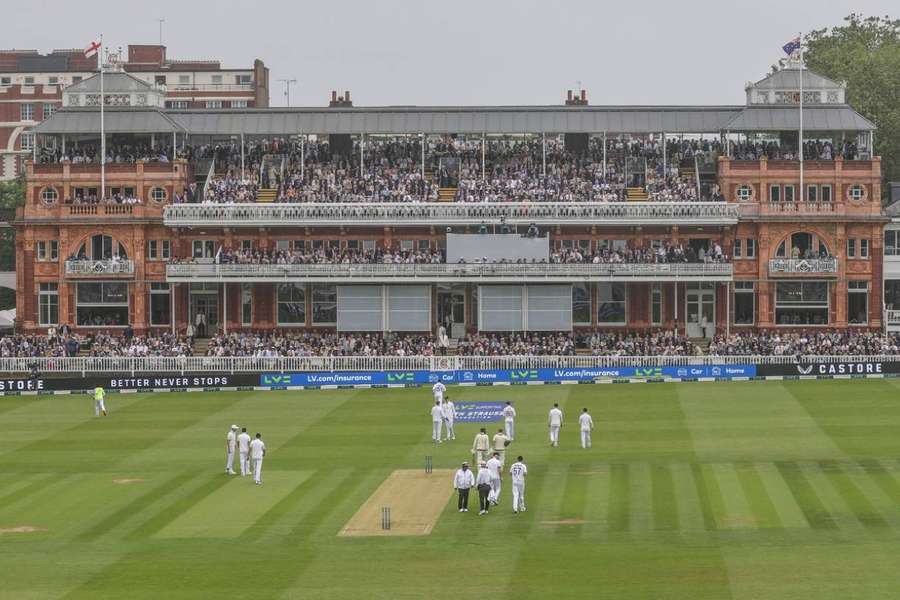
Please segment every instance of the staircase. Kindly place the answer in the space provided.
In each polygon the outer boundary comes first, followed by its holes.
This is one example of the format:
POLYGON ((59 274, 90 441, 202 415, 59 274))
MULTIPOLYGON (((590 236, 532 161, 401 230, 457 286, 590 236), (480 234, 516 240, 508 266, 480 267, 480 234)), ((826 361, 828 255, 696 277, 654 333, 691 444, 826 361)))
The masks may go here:
POLYGON ((457 187, 443 187, 438 189, 438 202, 455 202, 456 196, 458 189, 457 187))
POLYGON ((209 344, 209 338, 195 338, 193 348, 193 352, 194 356, 206 356, 209 344))
POLYGON ((278 188, 268 188, 262 189, 262 188, 257 190, 257 197, 256 201, 259 203, 273 203, 277 199, 278 193, 278 188))
POLYGON ((645 188, 641 187, 627 187, 626 190, 626 197, 627 201, 632 202, 640 202, 648 200, 648 195, 645 188))

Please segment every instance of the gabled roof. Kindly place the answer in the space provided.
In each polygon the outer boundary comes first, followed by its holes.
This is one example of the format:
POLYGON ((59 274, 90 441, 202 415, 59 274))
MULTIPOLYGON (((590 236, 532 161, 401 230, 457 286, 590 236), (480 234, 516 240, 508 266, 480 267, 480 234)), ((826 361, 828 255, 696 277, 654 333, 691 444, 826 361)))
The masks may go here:
MULTIPOLYGON (((151 92, 156 91, 153 86, 127 73, 117 71, 103 73, 103 81, 104 93, 114 94, 118 93, 151 92)), ((71 85, 66 88, 66 93, 100 93, 100 75, 98 74, 71 85)))
MULTIPOLYGON (((761 105, 746 108, 728 122, 722 129, 733 131, 775 131, 798 130, 800 126, 800 114, 798 106, 783 106, 761 105)), ((803 127, 805 131, 869 131, 877 129, 873 123, 846 105, 832 106, 810 105, 803 108, 803 127)))
MULTIPOLYGON (((160 110, 150 109, 105 108, 104 130, 109 134, 120 134, 134 133, 138 134, 184 132, 183 128, 160 110)), ((67 108, 57 112, 34 128, 34 132, 42 135, 89 134, 100 134, 100 110, 80 108, 80 109, 67 108)))
MULTIPOLYGON (((800 77, 801 69, 789 66, 774 73, 750 85, 753 89, 764 90, 797 90, 800 86, 800 77)), ((844 88, 845 84, 837 82, 807 69, 803 69, 803 90, 815 90, 844 88)))

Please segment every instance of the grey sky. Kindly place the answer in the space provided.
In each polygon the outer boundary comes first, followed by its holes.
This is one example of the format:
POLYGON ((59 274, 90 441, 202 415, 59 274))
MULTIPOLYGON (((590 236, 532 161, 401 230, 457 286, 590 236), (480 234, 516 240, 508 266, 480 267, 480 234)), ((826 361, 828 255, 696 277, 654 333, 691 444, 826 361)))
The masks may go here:
POLYGON ((782 54, 780 47, 798 32, 839 24, 849 12, 900 17, 897 0, 825 1, 821 0, 617 1, 455 0, 448 2, 369 0, 294 1, 156 0, 152 3, 98 0, 38 0, 18 4, 3 26, 1 46, 45 50, 83 46, 102 31, 108 46, 158 42, 158 18, 165 18, 164 39, 170 58, 220 59, 225 67, 243 67, 259 56, 271 68, 272 104, 284 104, 282 78, 296 79, 290 102, 296 106, 324 106, 332 89, 350 89, 356 106, 391 105, 559 104, 580 79, 592 104, 742 104, 744 82, 761 78, 782 54))

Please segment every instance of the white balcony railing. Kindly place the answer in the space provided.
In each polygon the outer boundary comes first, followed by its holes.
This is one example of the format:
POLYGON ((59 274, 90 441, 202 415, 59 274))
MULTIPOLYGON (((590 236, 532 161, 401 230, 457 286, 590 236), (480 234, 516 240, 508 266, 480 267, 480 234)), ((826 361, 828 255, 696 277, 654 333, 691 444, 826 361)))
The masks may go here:
POLYGON ((893 328, 900 328, 900 310, 888 309, 890 310, 885 310, 885 320, 888 327, 893 328))
POLYGON ((170 205, 165 208, 164 221, 167 226, 277 226, 358 224, 365 225, 476 225, 481 222, 496 223, 503 217, 510 225, 526 225, 530 223, 581 225, 593 223, 625 225, 680 224, 705 225, 725 225, 737 223, 740 207, 735 204, 707 202, 555 203, 458 203, 317 203, 295 204, 186 204, 170 205))
POLYGON ((167 280, 199 282, 254 281, 260 282, 271 281, 366 282, 401 281, 429 282, 456 281, 527 282, 587 280, 596 281, 622 280, 655 281, 689 280, 727 281, 732 279, 733 269, 730 263, 586 264, 298 264, 270 265, 248 264, 173 264, 167 266, 167 280))
POLYGON ((769 273, 773 275, 782 274, 822 274, 833 275, 837 273, 838 269, 838 263, 836 258, 829 258, 803 259, 773 259, 769 261, 769 273))
POLYGON ((65 272, 67 276, 82 276, 86 277, 93 276, 126 275, 133 275, 135 270, 133 260, 70 260, 65 262, 65 272))

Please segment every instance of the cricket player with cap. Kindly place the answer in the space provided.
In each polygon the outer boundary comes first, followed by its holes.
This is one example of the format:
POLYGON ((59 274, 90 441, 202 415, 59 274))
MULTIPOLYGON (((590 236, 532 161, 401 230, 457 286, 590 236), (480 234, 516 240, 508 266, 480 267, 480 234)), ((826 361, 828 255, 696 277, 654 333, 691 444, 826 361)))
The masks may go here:
POLYGON ((481 428, 479 433, 475 435, 472 450, 474 461, 480 464, 481 463, 486 461, 488 455, 490 442, 485 428, 481 428))
POLYGON ((559 431, 563 423, 563 412, 558 408, 558 403, 554 403, 553 407, 549 412, 548 420, 550 433, 550 443, 551 447, 558 446, 559 438, 559 431))
POLYGON ((255 437, 250 443, 250 457, 253 468, 254 483, 257 485, 261 485, 261 471, 263 459, 266 453, 266 447, 264 443, 261 439, 261 434, 256 432, 255 437))
POLYGON ((490 506, 491 476, 490 472, 486 467, 486 463, 480 461, 479 466, 479 471, 476 480, 476 484, 479 494, 479 502, 480 510, 479 515, 487 514, 490 506))
POLYGON ((107 416, 107 412, 104 401, 105 397, 105 390, 99 386, 94 389, 95 409, 95 416, 107 416))
POLYGON ((454 427, 456 414, 455 411, 455 406, 448 394, 441 405, 444 424, 446 431, 446 440, 455 439, 455 431, 454 427))
POLYGON ((505 433, 510 441, 514 440, 515 434, 515 425, 514 423, 516 415, 516 410, 512 405, 511 401, 507 401, 505 406, 502 412, 504 419, 505 433))
POLYGON ((468 462, 463 462, 460 469, 457 470, 454 479, 454 488, 458 493, 458 508, 459 512, 468 512, 469 489, 475 486, 475 476, 469 468, 468 462))
POLYGON ((492 437, 492 446, 494 454, 498 455, 502 467, 505 462, 505 451, 510 442, 503 429, 498 429, 498 432, 492 437))
POLYGON ((583 449, 590 448, 592 443, 591 435, 594 425, 591 415, 588 413, 588 409, 585 407, 582 414, 579 417, 581 442, 581 446, 583 449))
POLYGON ((431 408, 432 426, 433 426, 432 435, 433 442, 437 444, 441 443, 441 435, 443 415, 441 404, 439 401, 435 401, 435 405, 431 408))
POLYGON ((226 435, 226 461, 225 472, 229 475, 234 475, 233 464, 235 454, 236 442, 236 433, 238 429, 238 425, 232 425, 226 435))
POLYGON ((446 387, 441 381, 437 381, 432 388, 433 397, 435 401, 439 404, 443 404, 443 398, 446 391, 446 387))
POLYGON ((249 450, 250 448, 251 439, 245 427, 241 428, 241 432, 237 437, 241 475, 242 476, 246 476, 250 474, 249 450))
POLYGON ((501 488, 501 476, 503 465, 497 452, 494 452, 491 458, 486 463, 486 467, 491 476, 490 479, 491 490, 489 496, 489 501, 494 505, 498 505, 501 488))
POLYGON ((525 481, 527 474, 527 468, 523 461, 523 456, 518 456, 516 462, 510 467, 510 471, 512 482, 512 491, 513 507, 514 513, 523 512, 526 510, 525 503, 525 481))

